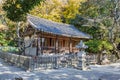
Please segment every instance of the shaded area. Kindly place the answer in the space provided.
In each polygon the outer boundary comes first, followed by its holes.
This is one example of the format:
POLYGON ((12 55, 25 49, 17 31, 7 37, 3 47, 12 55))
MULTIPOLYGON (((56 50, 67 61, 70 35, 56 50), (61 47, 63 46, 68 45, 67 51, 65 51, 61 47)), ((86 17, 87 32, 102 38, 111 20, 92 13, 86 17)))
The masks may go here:
POLYGON ((116 80, 120 80, 120 74, 105 74, 101 76, 100 76, 99 80, 114 80, 112 79, 116 80))
POLYGON ((19 76, 15 74, 5 73, 4 73, 5 74, 0 74, 0 80, 24 80, 19 76))

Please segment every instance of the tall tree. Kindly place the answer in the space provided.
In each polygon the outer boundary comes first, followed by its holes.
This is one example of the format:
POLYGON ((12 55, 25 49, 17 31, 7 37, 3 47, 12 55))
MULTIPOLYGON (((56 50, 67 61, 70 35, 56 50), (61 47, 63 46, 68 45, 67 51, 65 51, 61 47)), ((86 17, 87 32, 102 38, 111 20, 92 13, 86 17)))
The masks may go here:
POLYGON ((35 8, 33 7, 39 4, 41 0, 33 0, 35 1, 31 0, 6 0, 3 2, 3 6, 2 7, 6 14, 6 17, 12 21, 17 23, 16 31, 17 33, 18 41, 18 45, 20 48, 20 38, 21 38, 19 34, 19 30, 20 28, 21 22, 26 21, 27 13, 29 13, 29 11, 33 8, 35 8))
MULTIPOLYGON (((118 52, 116 46, 116 44, 118 44, 117 40, 119 39, 119 28, 120 30, 119 25, 119 21, 120 17, 119 10, 119 2, 120 4, 119 0, 103 0, 105 1, 101 0, 87 0, 86 2, 81 5, 83 6, 80 6, 80 11, 79 16, 83 16, 85 20, 87 20, 89 25, 90 22, 89 28, 86 30, 85 26, 79 28, 82 28, 83 31, 86 31, 90 33, 90 35, 91 33, 93 37, 95 40, 95 38, 103 40, 103 39, 104 37, 105 38, 104 40, 106 40, 112 43, 114 47, 113 50, 112 54, 113 53, 116 54, 118 59, 120 58, 118 53, 117 55, 116 53, 118 52), (100 36, 101 36, 102 38, 96 38, 100 36), (106 32, 106 34, 103 33, 106 32), (92 21, 92 26, 91 24, 92 21)), ((80 26, 83 24, 79 24, 81 20, 79 18, 78 21, 75 22, 74 24, 78 26, 80 26)), ((77 20, 77 17, 76 18, 75 20, 77 20)))

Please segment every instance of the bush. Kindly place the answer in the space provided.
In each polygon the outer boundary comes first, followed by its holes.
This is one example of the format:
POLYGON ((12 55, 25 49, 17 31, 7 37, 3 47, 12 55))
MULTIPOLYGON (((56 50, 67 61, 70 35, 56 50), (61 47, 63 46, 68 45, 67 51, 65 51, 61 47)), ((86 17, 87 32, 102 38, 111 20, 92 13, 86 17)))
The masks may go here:
POLYGON ((16 47, 6 46, 8 47, 0 47, 0 51, 5 52, 12 52, 13 53, 18 52, 18 48, 16 47))
POLYGON ((104 50, 108 51, 113 49, 112 43, 111 45, 108 41, 98 40, 90 40, 88 41, 84 44, 88 45, 88 47, 87 51, 90 52, 96 53, 100 52, 104 50))

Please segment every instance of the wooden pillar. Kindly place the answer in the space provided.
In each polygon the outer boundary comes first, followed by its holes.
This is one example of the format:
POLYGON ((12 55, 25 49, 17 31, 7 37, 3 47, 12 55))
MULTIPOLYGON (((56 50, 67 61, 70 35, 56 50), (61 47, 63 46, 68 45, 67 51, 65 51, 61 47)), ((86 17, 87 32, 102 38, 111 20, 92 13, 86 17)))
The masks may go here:
POLYGON ((34 41, 30 42, 32 37, 32 35, 29 35, 29 41, 30 39, 29 43, 31 44, 29 48, 29 55, 31 55, 30 50, 32 46, 33 48, 33 42, 34 41))
POLYGON ((41 43, 42 41, 41 49, 41 54, 43 54, 43 52, 44 42, 42 40, 43 38, 43 29, 41 32, 41 43))
POLYGON ((41 53, 41 39, 39 35, 37 40, 38 44, 38 55, 42 54, 41 53))
POLYGON ((72 40, 70 36, 69 43, 69 53, 73 52, 72 51, 72 40))
POLYGON ((59 49, 58 42, 58 37, 56 35, 55 44, 55 54, 56 54, 59 52, 58 49, 59 51, 58 47, 59 49))
POLYGON ((70 42, 70 52, 72 52, 72 39, 70 42))
POLYGON ((42 34, 42 30, 40 28, 40 34, 38 36, 38 41, 37 39, 38 45, 38 55, 41 55, 42 53, 42 36, 43 38, 42 34))
POLYGON ((37 48, 36 52, 36 56, 40 55, 38 53, 39 48, 38 45, 38 38, 37 36, 36 43, 37 41, 36 48, 37 46, 36 50, 37 48))

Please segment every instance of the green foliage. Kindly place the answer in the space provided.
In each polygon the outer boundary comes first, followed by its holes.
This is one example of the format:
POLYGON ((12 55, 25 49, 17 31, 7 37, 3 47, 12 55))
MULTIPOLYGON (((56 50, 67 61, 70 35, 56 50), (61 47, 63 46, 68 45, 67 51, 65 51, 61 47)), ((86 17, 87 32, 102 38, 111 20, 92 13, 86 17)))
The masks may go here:
POLYGON ((64 6, 62 10, 62 12, 63 22, 68 23, 72 22, 71 21, 71 19, 74 19, 79 12, 79 9, 81 2, 84 2, 84 0, 79 0, 73 1, 75 0, 69 0, 67 4, 65 5, 64 6))
POLYGON ((6 46, 8 47, 0 47, 0 51, 5 52, 18 52, 18 48, 16 47, 6 46))
POLYGON ((3 30, 0 30, 0 45, 3 46, 9 46, 7 45, 11 46, 15 46, 16 44, 14 40, 14 39, 16 35, 15 32, 16 34, 15 27, 16 24, 15 23, 11 21, 6 18, 5 17, 5 21, 2 17, 2 20, 0 17, 1 24, 0 22, 0 26, 2 24, 3 26, 3 24, 9 29, 6 30, 7 29, 3 30), (9 28, 7 26, 5 25, 9 25, 9 28), (11 43, 12 43, 12 44, 11 45, 11 43))
POLYGON ((103 19, 103 21, 102 22, 104 26, 109 27, 113 24, 113 20, 109 19, 103 19))
POLYGON ((110 0, 103 0, 105 1, 101 0, 94 0, 96 1, 92 0, 87 0, 87 1, 82 3, 80 6, 79 11, 79 15, 81 16, 90 19, 88 18, 93 19, 104 19, 105 17, 105 20, 103 22, 106 20, 109 21, 107 20, 108 18, 111 23, 110 19, 111 20, 109 16, 113 15, 112 14, 113 4, 110 0))
MULTIPOLYGON (((16 36, 16 30, 15 32, 16 28, 15 26, 18 25, 12 22, 14 22, 18 23, 19 22, 25 21, 26 19, 27 13, 33 8, 35 8, 33 7, 39 4, 41 0, 33 0, 35 1, 31 0, 4 0, 4 3, 2 4, 2 9, 1 6, 0 7, 0 13, 1 11, 4 12, 1 10, 3 9, 5 13, 5 18, 6 16, 9 20, 6 21, 7 26, 9 26, 9 30, 5 32, 0 34, 1 36, 0 40, 3 40, 1 41, 0 42, 1 45, 5 45, 16 46, 16 41, 15 43, 14 39, 16 36), (10 20, 12 21, 9 21, 10 20)), ((21 25, 20 26, 21 28, 21 25)))
POLYGON ((11 20, 15 22, 22 21, 26 19, 26 16, 29 11, 30 10, 42 0, 33 0, 35 1, 31 0, 5 0, 3 4, 3 9, 5 10, 6 14, 7 17, 11 20))
POLYGON ((84 44, 88 45, 88 51, 91 52, 96 53, 100 52, 104 50, 108 50, 106 51, 110 52, 108 51, 113 49, 112 44, 111 45, 108 41, 96 40, 90 40, 88 41, 84 44))
POLYGON ((7 46, 8 41, 5 39, 6 36, 4 32, 0 32, 0 45, 3 46, 7 46))
POLYGON ((104 49, 108 51, 113 49, 113 47, 111 43, 107 41, 102 41, 102 45, 104 46, 104 49))
POLYGON ((13 34, 8 31, 4 32, 5 31, 1 31, 0 34, 0 46, 16 46, 16 42, 14 41, 14 37, 11 37, 13 34), (11 34, 12 34, 12 35, 11 36, 11 34))
POLYGON ((120 43, 120 38, 117 38, 116 40, 117 44, 120 43))
POLYGON ((82 3, 79 8, 79 14, 76 15, 75 19, 72 20, 72 25, 73 23, 76 27, 77 25, 77 28, 84 32, 88 33, 92 36, 93 36, 94 39, 100 39, 105 40, 106 38, 109 42, 111 40, 109 40, 110 38, 110 34, 115 36, 114 37, 113 39, 115 40, 116 38, 115 33, 117 36, 119 31, 116 25, 114 25, 114 17, 112 16, 115 16, 114 7, 115 7, 114 2, 115 1, 107 0, 87 0, 87 1, 82 3), (82 17, 83 17, 83 19, 79 18, 82 17), (88 26, 83 26, 83 25, 87 25, 88 26), (90 19, 92 20, 89 20, 90 19))
POLYGON ((93 52, 96 53, 100 51, 99 47, 100 49, 99 45, 100 47, 100 43, 101 45, 100 41, 96 40, 90 40, 88 41, 84 44, 88 45, 88 48, 89 52, 93 52))
POLYGON ((62 1, 58 0, 45 0, 47 1, 42 1, 39 5, 35 6, 34 9, 33 8, 30 12, 30 14, 41 17, 42 18, 44 18, 58 22, 61 22, 61 9, 63 4, 62 1))
POLYGON ((65 1, 61 0, 47 0, 42 2, 41 1, 40 5, 36 6, 31 12, 30 10, 30 13, 36 16, 37 16, 51 20, 58 22, 69 23, 71 22, 71 19, 75 18, 76 14, 78 14, 79 10, 78 11, 79 7, 79 6, 81 3, 82 2, 85 0, 79 0, 73 1, 75 0, 68 0, 70 1, 64 0, 65 1))
POLYGON ((79 9, 80 15, 84 17, 93 18, 95 18, 99 16, 98 9, 99 6, 92 2, 92 1, 89 0, 81 4, 81 5, 79 9))

